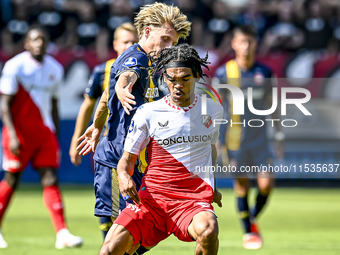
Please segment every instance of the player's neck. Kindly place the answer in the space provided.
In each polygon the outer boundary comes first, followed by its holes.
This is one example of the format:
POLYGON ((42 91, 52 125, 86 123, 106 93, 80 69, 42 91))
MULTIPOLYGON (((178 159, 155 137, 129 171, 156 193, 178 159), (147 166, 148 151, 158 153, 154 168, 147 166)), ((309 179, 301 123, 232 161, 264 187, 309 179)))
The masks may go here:
POLYGON ((251 69, 252 65, 253 66, 255 62, 255 57, 253 56, 243 57, 243 56, 241 57, 236 57, 235 59, 238 65, 241 69, 242 70, 246 70, 244 71, 251 69))
POLYGON ((32 58, 33 59, 38 62, 41 63, 42 63, 44 59, 44 55, 34 55, 29 52, 29 53, 32 58))
POLYGON ((173 105, 178 106, 184 108, 182 107, 187 107, 191 105, 194 101, 195 97, 195 95, 194 95, 190 97, 191 98, 183 102, 178 102, 173 100, 172 96, 169 97, 170 101, 173 105))
POLYGON ((144 36, 138 43, 143 50, 144 50, 148 55, 151 50, 148 48, 144 38, 144 36))

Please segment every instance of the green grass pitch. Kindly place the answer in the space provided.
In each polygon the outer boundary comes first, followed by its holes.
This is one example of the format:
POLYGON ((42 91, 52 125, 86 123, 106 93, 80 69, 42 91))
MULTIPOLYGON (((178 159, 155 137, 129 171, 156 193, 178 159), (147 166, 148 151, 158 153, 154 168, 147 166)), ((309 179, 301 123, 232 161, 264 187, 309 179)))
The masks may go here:
MULTIPOLYGON (((340 189, 275 189, 268 207, 259 220, 260 228, 264 237, 264 247, 256 251, 243 250, 241 242, 242 234, 239 221, 236 216, 234 198, 232 189, 223 189, 223 209, 215 207, 219 220, 220 233, 219 237, 220 243, 219 254, 236 254, 240 255, 247 254, 279 255, 284 254, 294 255, 331 254, 340 254, 340 189)), ((98 226, 98 219, 93 216, 94 196, 92 187, 76 188, 63 187, 63 195, 66 206, 66 213, 69 227, 72 233, 83 237, 84 241, 83 247, 76 249, 57 250, 54 248, 55 236, 48 214, 43 205, 40 188, 27 186, 19 189, 6 216, 2 230, 5 238, 9 245, 8 249, 0 249, 0 255, 75 255, 79 254, 86 255, 98 254, 102 241, 102 236, 98 226)), ((153 249, 147 255, 179 255, 194 254, 195 243, 184 243, 171 236, 153 249)), ((254 192, 250 198, 254 198, 254 192)))

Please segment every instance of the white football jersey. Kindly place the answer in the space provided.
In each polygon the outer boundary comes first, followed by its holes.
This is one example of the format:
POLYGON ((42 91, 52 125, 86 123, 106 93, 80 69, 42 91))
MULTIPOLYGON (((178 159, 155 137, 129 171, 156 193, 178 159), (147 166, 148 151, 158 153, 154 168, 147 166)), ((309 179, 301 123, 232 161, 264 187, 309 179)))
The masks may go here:
POLYGON ((124 146, 125 151, 138 155, 147 146, 148 165, 144 179, 144 183, 150 192, 155 191, 160 192, 167 197, 176 198, 190 198, 203 196, 210 200, 212 197, 214 186, 214 177, 212 171, 201 171, 207 167, 212 166, 212 150, 211 146, 217 142, 219 134, 219 125, 214 125, 214 120, 223 118, 223 108, 219 103, 215 104, 213 100, 207 98, 207 114, 203 116, 201 112, 202 101, 200 96, 195 94, 194 102, 189 106, 184 108, 173 105, 170 101, 168 95, 157 101, 145 104, 139 107, 132 120, 124 146))
MULTIPOLYGON (((3 69, 0 82, 0 93, 11 95, 15 95, 18 93, 28 93, 35 106, 37 106, 40 112, 44 124, 54 132, 55 128, 51 114, 52 108, 52 98, 58 98, 59 96, 58 92, 63 78, 63 68, 60 63, 55 60, 52 56, 46 55, 41 63, 32 58, 32 57, 28 51, 26 51, 17 55, 8 61, 6 63, 3 69)), ((28 105, 21 102, 24 108, 28 105)), ((29 116, 27 116, 27 121, 30 121, 29 116)))

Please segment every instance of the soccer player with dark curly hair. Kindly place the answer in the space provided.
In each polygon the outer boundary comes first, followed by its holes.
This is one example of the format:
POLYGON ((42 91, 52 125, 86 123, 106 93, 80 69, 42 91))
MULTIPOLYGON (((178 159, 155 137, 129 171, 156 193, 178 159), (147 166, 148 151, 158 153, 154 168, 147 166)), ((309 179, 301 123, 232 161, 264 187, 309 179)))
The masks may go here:
POLYGON ((124 153, 117 166, 117 172, 121 194, 126 199, 130 199, 132 203, 123 210, 110 229, 100 252, 101 255, 113 254, 118 255, 123 255, 128 248, 139 243, 145 247, 153 247, 173 233, 179 240, 188 242, 196 241, 196 247, 195 254, 217 254, 218 248, 218 225, 215 213, 211 203, 215 202, 221 207, 221 194, 217 191, 213 172, 197 170, 212 167, 216 162, 216 144, 219 134, 219 126, 203 120, 222 119, 223 109, 220 104, 215 104, 212 99, 207 100, 207 111, 205 115, 201 114, 202 101, 200 96, 194 93, 195 83, 198 79, 206 76, 202 70, 202 66, 208 68, 207 56, 201 59, 194 48, 186 44, 181 45, 161 50, 158 54, 148 54, 155 63, 151 76, 160 71, 169 89, 170 93, 162 99, 140 106, 132 119, 124 147, 124 153), (130 175, 134 173, 134 166, 140 153, 146 147, 149 163, 142 181, 142 185, 138 193, 133 180, 130 175))

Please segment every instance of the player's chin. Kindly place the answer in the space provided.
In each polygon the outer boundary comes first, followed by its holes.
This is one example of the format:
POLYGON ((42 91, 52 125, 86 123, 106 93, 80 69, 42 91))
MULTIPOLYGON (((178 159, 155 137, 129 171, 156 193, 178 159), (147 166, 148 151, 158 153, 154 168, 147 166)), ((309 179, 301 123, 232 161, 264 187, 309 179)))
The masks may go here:
POLYGON ((186 95, 183 93, 178 92, 174 92, 172 95, 172 99, 176 102, 184 102, 186 98, 186 95))

